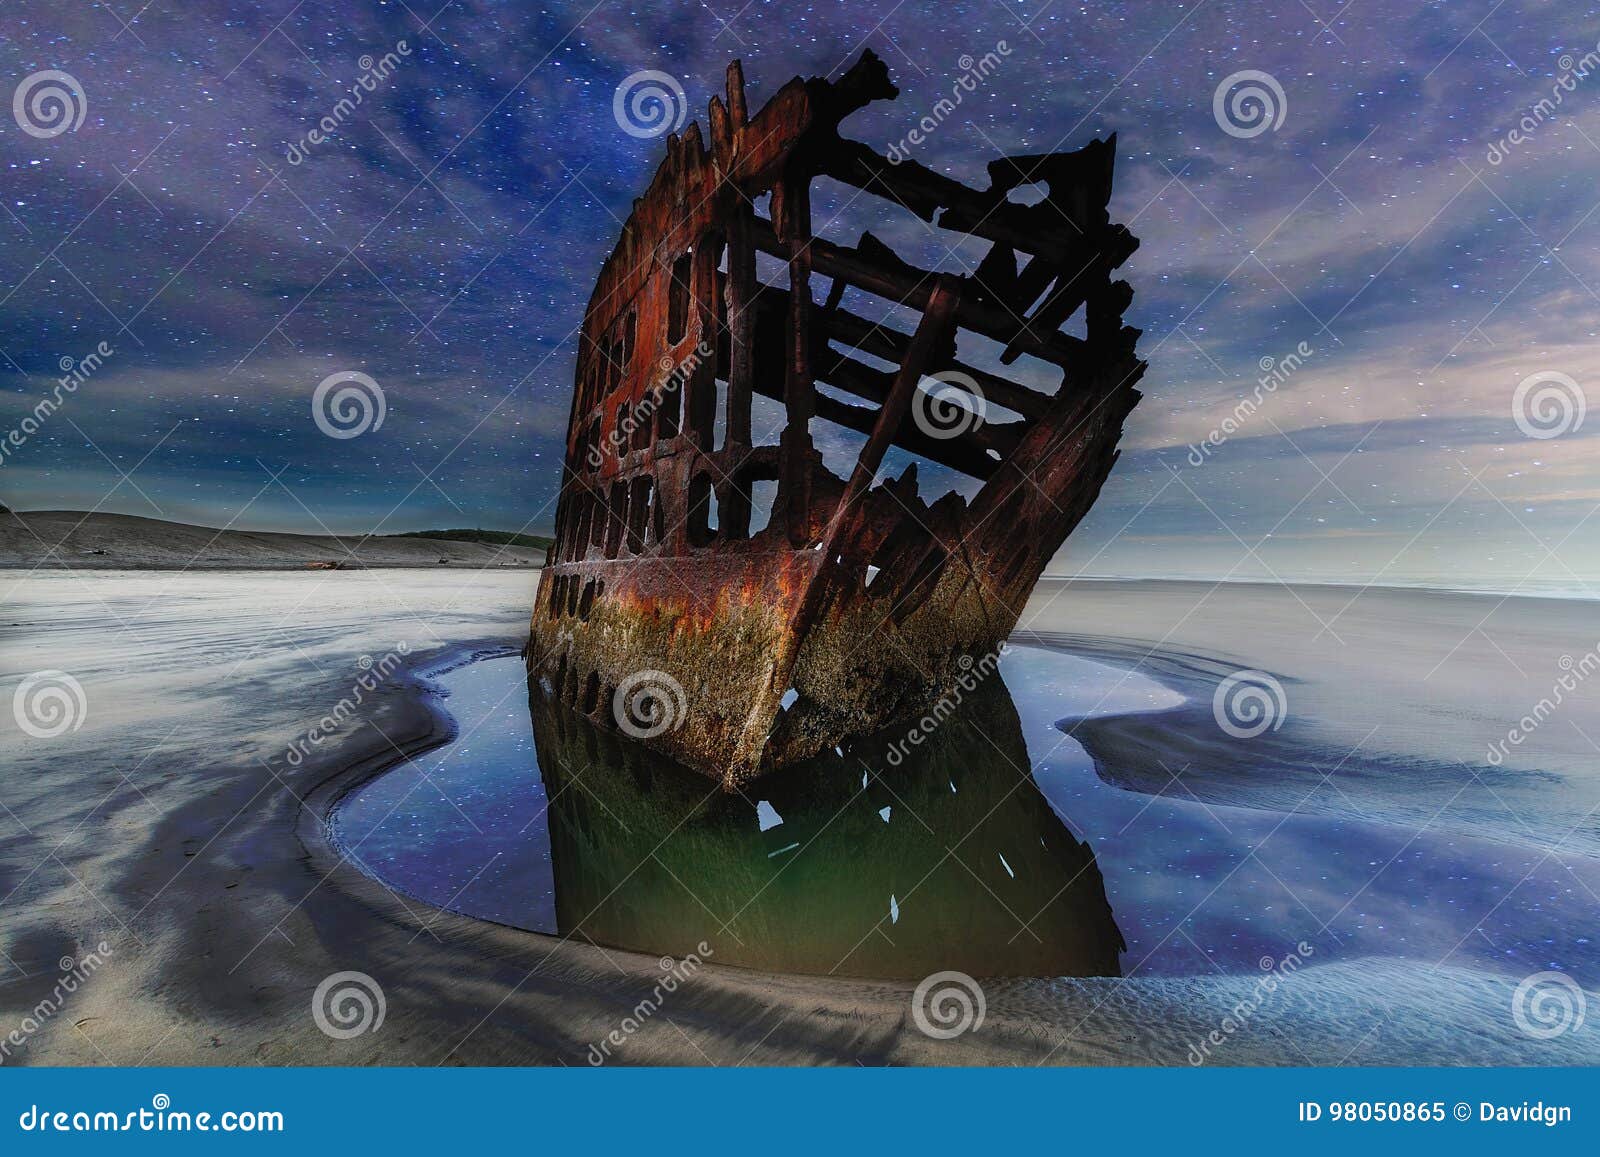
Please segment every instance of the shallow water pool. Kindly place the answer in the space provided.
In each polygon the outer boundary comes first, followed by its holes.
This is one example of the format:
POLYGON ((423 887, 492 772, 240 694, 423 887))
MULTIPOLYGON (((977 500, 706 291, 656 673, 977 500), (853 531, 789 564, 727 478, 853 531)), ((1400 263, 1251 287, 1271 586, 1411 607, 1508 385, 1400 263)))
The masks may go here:
POLYGON ((1590 933, 1600 874, 1593 859, 1403 823, 1321 799, 1316 810, 1283 807, 1274 791, 1217 805, 1183 767, 1098 768, 1062 721, 1145 718, 1168 729, 1215 727, 1184 693, 1146 676, 1059 650, 1014 645, 992 678, 914 747, 894 732, 760 781, 733 795, 529 690, 518 658, 474 662, 439 678, 461 735, 447 746, 377 777, 345 797, 332 816, 332 838, 366 871, 396 890, 443 908, 512 926, 657 954, 709 951, 718 962, 776 971, 908 978, 952 968, 978 976, 1253 975, 1289 959, 1322 964, 1386 956, 1433 968, 1446 961, 1516 977, 1550 968, 1592 985, 1600 974, 1590 933))

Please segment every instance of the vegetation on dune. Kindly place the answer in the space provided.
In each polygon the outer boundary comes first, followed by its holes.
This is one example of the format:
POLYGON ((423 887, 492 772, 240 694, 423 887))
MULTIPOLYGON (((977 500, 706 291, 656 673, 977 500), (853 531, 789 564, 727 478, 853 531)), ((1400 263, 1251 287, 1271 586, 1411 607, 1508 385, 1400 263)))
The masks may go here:
POLYGON ((384 536, 392 538, 416 538, 472 542, 499 545, 510 545, 546 551, 554 541, 550 536, 512 532, 471 529, 449 529, 408 532, 384 536))

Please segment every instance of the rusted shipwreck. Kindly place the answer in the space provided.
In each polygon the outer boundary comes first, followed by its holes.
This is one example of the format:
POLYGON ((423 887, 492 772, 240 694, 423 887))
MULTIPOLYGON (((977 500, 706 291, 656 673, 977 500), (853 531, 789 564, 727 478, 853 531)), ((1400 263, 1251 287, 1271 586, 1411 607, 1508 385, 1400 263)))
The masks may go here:
POLYGON ((748 116, 739 63, 728 68, 726 98, 710 101, 708 148, 697 123, 676 136, 603 267, 584 318, 555 535, 533 612, 527 666, 561 704, 646 741, 732 790, 748 779, 924 714, 1003 643, 1045 566, 1094 501, 1109 471, 1145 365, 1134 353, 1139 331, 1122 324, 1132 289, 1112 276, 1138 242, 1108 217, 1116 139, 1096 140, 1073 152, 1006 157, 988 164, 989 188, 978 191, 910 160, 897 163, 838 132, 841 120, 872 102, 898 95, 881 60, 869 51, 837 81, 792 79, 758 113, 748 116), (852 247, 813 234, 811 188, 820 176, 900 206, 956 246, 988 242, 985 256, 953 273, 915 267, 868 232, 852 247), (970 500, 954 490, 929 504, 918 497, 917 461, 981 482, 970 500), (861 447, 847 478, 826 468, 817 442, 845 430, 861 447), (758 437, 751 418, 757 396, 781 404, 775 441, 758 437), (758 278, 758 254, 776 273, 758 278), (1024 359, 1014 377, 997 372, 1024 359))

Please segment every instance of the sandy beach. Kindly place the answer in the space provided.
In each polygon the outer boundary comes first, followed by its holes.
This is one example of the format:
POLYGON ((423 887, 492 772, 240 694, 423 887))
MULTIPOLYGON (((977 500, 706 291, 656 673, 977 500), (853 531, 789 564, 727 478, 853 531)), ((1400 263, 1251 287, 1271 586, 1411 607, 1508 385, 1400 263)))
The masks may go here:
MULTIPOLYGON (((4 1061, 9 1064, 589 1064, 590 1048, 626 1019, 662 976, 658 957, 605 949, 460 917, 395 894, 336 854, 321 828, 330 804, 363 778, 453 737, 450 703, 430 695, 428 677, 477 655, 516 651, 524 634, 535 574, 374 571, 310 574, 37 573, 6 591, 0 684, 8 699, 29 673, 69 671, 84 691, 80 727, 46 739, 4 729, 0 832, 0 1028, 22 1022, 56 984, 62 963, 108 945, 103 966, 4 1061), (380 1031, 341 1041, 317 1029, 311 994, 328 975, 360 970, 381 982, 388 1010, 380 1031), (372 671, 381 674, 353 714, 329 730, 318 723, 372 671)), ((1043 583, 1022 620, 1028 638, 1140 669, 1189 696, 1184 706, 1060 723, 1085 745, 1103 778, 1128 793, 1171 793, 1163 762, 1205 807, 1363 812, 1391 824, 1512 841, 1570 861, 1579 884, 1593 877, 1600 694, 1584 683, 1496 769, 1484 750, 1552 690, 1564 654, 1577 658, 1595 646, 1593 604, 1461 594, 1179 583, 1043 583), (1242 666, 1272 673, 1284 686, 1288 717, 1246 763, 1201 739, 1217 682, 1242 666), (1331 775, 1341 791, 1313 793, 1331 775)), ((1189 1064, 1192 1044, 1214 1030, 1256 984, 1252 975, 989 981, 983 1029, 937 1041, 912 1024, 909 983, 772 975, 711 964, 615 1051, 611 1064, 1189 1064)), ((1508 1030, 1512 978, 1455 958, 1434 965, 1372 957, 1308 968, 1218 1054, 1218 1064, 1597 1063, 1593 1029, 1539 1041, 1508 1030)))

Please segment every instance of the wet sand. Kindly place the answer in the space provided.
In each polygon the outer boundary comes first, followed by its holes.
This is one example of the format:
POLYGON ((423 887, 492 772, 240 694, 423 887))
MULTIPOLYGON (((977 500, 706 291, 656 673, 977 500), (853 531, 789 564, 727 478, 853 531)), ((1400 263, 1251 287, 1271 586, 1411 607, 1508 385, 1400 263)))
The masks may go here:
MULTIPOLYGON (((319 821, 338 794, 398 759, 450 738, 449 704, 432 701, 422 672, 520 644, 535 580, 531 574, 372 573, 313 575, 35 575, 8 595, 0 628, 0 689, 8 700, 23 674, 51 667, 73 673, 88 701, 81 728, 47 740, 0 732, 0 1030, 20 1021, 56 983, 60 957, 80 958, 102 939, 113 949, 102 968, 5 1061, 28 1064, 588 1064, 590 1046, 621 1025, 662 976, 657 958, 597 948, 454 916, 393 895, 331 851, 319 821), (380 1031, 341 1041, 325 1036, 311 1018, 312 992, 327 975, 361 970, 382 984, 388 1010, 380 1031), (346 723, 294 764, 286 756, 369 669, 388 672, 346 723), (386 662, 405 643, 404 664, 386 662)), ((1293 702, 1318 695, 1332 722, 1307 723, 1331 746, 1389 724, 1448 760, 1465 760, 1546 678, 1558 654, 1586 649, 1575 636, 1595 623, 1587 604, 1508 603, 1485 619, 1484 635, 1523 667, 1523 681, 1481 671, 1488 645, 1471 631, 1496 600, 1466 595, 1396 606, 1393 592, 1368 592, 1334 625, 1345 643, 1306 640, 1318 627, 1287 593, 1189 584, 1041 586, 1030 625, 1089 653, 1146 654, 1147 669, 1197 681, 1235 661, 1280 672, 1293 702), (1384 653, 1383 622, 1425 613, 1434 617, 1439 647, 1400 660, 1384 653), (1470 637, 1437 672, 1457 694, 1447 727, 1418 681, 1456 633, 1470 637), (1340 716, 1336 680, 1360 685, 1361 717, 1340 716)), ((911 1022, 911 984, 767 975, 709 964, 613 1052, 613 1063, 699 1064, 1108 1063, 1186 1064, 1191 1043, 1214 1030, 1255 984, 1251 976, 987 982, 984 1027, 946 1042, 929 1038, 911 1022)), ((1505 1020, 1509 988, 1503 978, 1446 963, 1428 974, 1379 961, 1307 971, 1217 1052, 1217 1063, 1426 1063, 1432 1060, 1594 1064, 1593 1032, 1473 1049, 1487 1022, 1505 1020)), ((1590 790, 1568 727, 1546 724, 1518 756, 1590 790)), ((1570 722, 1595 735, 1593 693, 1577 701, 1570 722)), ((1347 596, 1297 589, 1297 596, 1336 611, 1347 596)))
POLYGON ((1172 712, 1116 716, 1064 725, 1096 758, 1105 776, 1133 790, 1160 790, 1180 767, 1184 786, 1208 802, 1314 811, 1334 806, 1414 828, 1426 824, 1573 853, 1600 855, 1600 606, 1586 600, 1340 586, 1083 581, 1042 585, 1022 619, 1022 637, 1141 669, 1191 698, 1172 712), (1213 725, 1213 695, 1220 681, 1244 668, 1272 675, 1284 689, 1279 725, 1241 745, 1213 725), (1543 711, 1546 717, 1529 731, 1518 725, 1543 711), (1513 726, 1524 737, 1508 742, 1513 726))

